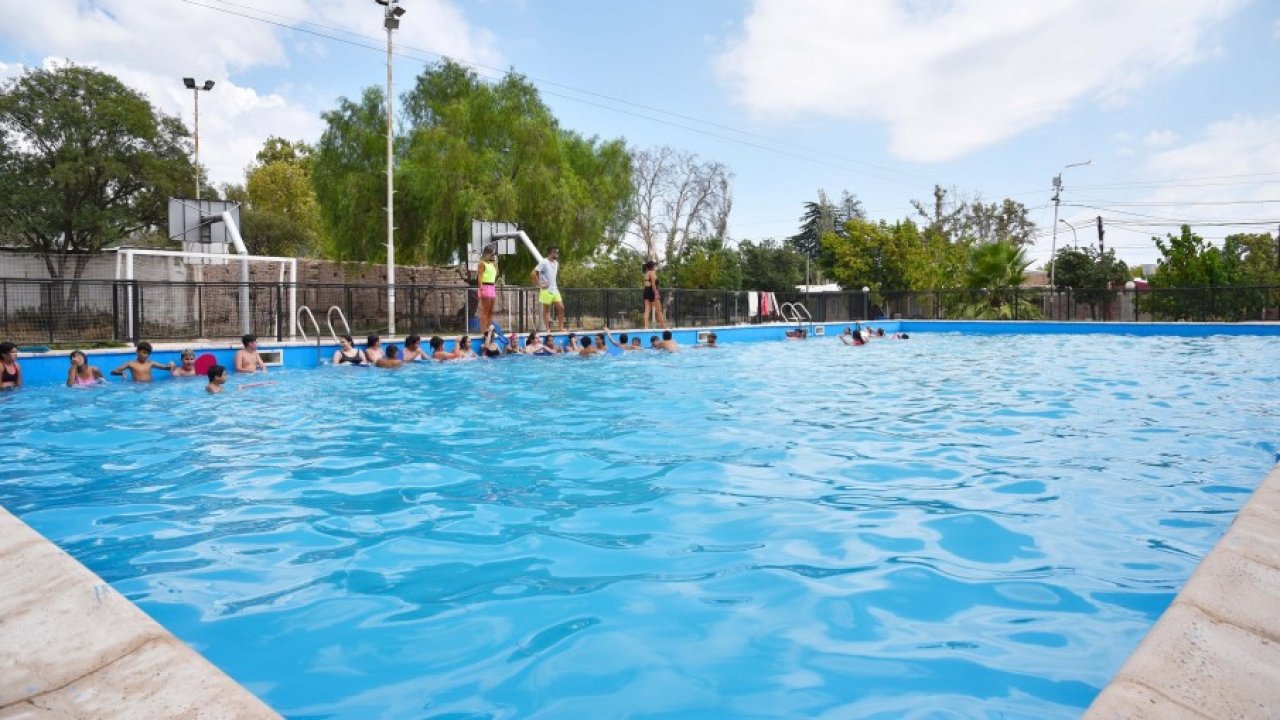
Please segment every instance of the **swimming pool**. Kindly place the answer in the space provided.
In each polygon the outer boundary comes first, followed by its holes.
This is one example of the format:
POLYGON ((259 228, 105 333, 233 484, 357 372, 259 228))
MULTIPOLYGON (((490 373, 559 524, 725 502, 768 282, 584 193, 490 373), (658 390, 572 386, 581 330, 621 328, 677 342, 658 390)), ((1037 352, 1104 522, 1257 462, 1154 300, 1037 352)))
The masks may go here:
POLYGON ((179 381, 90 391, 35 387, 1 399, 11 431, 0 436, 0 457, 13 472, 0 482, 0 502, 63 547, 282 713, 302 717, 749 717, 954 715, 1075 716, 1109 679, 1213 543, 1274 458, 1276 376, 1269 339, 925 334, 853 349, 832 339, 731 345, 719 350, 595 360, 518 358, 383 372, 335 368, 277 373, 274 384, 212 398, 179 381))

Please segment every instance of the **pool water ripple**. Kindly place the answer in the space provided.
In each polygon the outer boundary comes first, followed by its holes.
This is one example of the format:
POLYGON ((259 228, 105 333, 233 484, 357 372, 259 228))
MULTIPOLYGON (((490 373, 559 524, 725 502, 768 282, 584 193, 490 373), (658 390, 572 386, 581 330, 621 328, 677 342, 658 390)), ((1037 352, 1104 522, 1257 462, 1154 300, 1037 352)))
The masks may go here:
POLYGON ((8 420, 0 451, 9 473, 0 482, 0 502, 50 537, 285 715, 313 718, 487 717, 1073 717, 1089 703, 1182 585, 1273 461, 1276 375, 1268 339, 924 335, 854 349, 827 339, 596 360, 516 358, 384 371, 338 368, 272 373, 270 384, 207 398, 193 381, 79 392, 42 387, 0 396, 8 420))

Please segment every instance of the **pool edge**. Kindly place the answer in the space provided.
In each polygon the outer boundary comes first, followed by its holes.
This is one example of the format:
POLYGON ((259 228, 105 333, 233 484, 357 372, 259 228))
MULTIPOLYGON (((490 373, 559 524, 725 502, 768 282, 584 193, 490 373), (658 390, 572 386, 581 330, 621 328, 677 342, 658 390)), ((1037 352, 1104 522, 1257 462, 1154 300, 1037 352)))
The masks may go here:
POLYGON ((1226 533, 1198 565, 1189 580, 1084 715, 1087 720, 1226 717, 1241 718, 1274 718, 1280 711, 1280 614, 1274 611, 1280 604, 1280 464, 1271 470, 1233 520, 1226 533))
POLYGON ((157 623, 98 576, 4 508, 0 511, 0 718, 58 715, 67 717, 280 718, 267 705, 157 623))

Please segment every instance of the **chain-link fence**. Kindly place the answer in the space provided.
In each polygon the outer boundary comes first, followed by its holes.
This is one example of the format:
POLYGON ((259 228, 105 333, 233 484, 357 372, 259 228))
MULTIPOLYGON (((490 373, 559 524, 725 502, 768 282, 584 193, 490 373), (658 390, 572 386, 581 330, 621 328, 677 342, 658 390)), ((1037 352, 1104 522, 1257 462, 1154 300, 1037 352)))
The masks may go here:
MULTIPOLYGON (((205 282, 159 282, 94 280, 0 279, 0 338, 24 344, 91 343, 235 338, 246 332, 283 341, 292 336, 295 317, 308 337, 349 332, 356 336, 387 331, 388 292, 384 285, 205 282)), ((1275 321, 1280 319, 1280 287, 1212 287, 1200 288, 1047 289, 947 290, 878 294, 869 292, 777 293, 766 299, 751 291, 663 289, 662 304, 669 327, 730 325, 779 320, 778 307, 787 303, 801 303, 816 322, 849 322, 873 319, 970 319, 1149 322, 1154 321, 1275 321)), ((452 334, 478 331, 476 288, 459 285, 403 285, 396 288, 396 327, 398 334, 452 334)), ((644 324, 642 291, 638 288, 606 289, 562 289, 567 328, 639 327, 644 324)), ((504 328, 518 333, 545 329, 537 287, 498 287, 493 316, 504 328)))

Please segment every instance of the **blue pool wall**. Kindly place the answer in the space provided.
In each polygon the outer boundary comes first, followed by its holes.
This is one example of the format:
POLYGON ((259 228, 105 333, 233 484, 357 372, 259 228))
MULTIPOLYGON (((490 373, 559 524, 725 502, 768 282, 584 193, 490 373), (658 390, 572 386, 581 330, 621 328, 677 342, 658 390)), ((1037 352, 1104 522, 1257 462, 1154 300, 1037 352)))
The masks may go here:
MULTIPOLYGON (((921 320, 863 322, 864 327, 881 328, 886 332, 992 334, 1090 334, 1198 337, 1216 336, 1280 336, 1280 323, 1113 323, 1009 321, 921 320)), ((785 332, 794 326, 779 324, 673 329, 673 336, 682 346, 695 344, 699 333, 716 332, 720 344, 785 340, 785 332)), ((20 352, 19 358, 26 385, 64 384, 69 366, 69 351, 38 352, 20 352)), ((328 362, 338 346, 331 343, 313 343, 292 342, 276 343, 260 339, 259 350, 283 350, 283 368, 313 368, 328 362)), ((232 368, 239 343, 158 343, 151 357, 157 363, 179 362, 182 349, 190 346, 199 354, 212 353, 221 365, 232 368)), ((132 347, 106 350, 86 350, 90 363, 106 373, 136 355, 132 347)), ((853 323, 813 323, 823 328, 827 336, 834 336, 853 323)), ((661 331, 615 331, 615 337, 622 332, 641 337, 643 346, 648 348, 648 337, 661 331)), ((457 335, 446 337, 446 349, 453 349, 457 335)), ((386 344, 402 345, 403 337, 382 341, 386 344)), ((479 339, 472 338, 473 349, 479 350, 479 339)), ((121 382, 125 379, 108 376, 108 382, 121 382)), ((159 371, 155 376, 163 381, 167 374, 159 371)), ((554 333, 562 341, 565 334, 554 333)))

